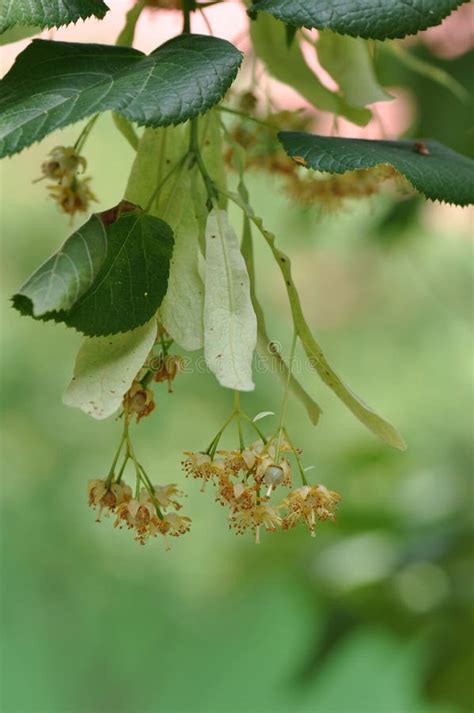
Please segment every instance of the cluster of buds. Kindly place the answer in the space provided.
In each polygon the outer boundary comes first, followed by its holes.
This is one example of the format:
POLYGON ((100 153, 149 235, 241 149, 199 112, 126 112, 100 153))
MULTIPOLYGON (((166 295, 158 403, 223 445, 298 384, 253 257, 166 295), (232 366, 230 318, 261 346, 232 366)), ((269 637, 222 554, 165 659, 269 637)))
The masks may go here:
POLYGON ((183 496, 175 484, 142 488, 136 497, 132 497, 132 491, 129 485, 105 480, 91 480, 88 487, 88 497, 89 505, 98 510, 97 520, 99 523, 103 510, 116 516, 114 526, 120 528, 124 526, 134 531, 136 540, 141 544, 145 544, 148 539, 161 534, 164 538, 167 549, 169 549, 167 536, 178 536, 184 534, 190 530, 191 518, 177 513, 182 507, 177 498, 183 496))
POLYGON ((86 160, 76 152, 74 147, 57 146, 50 152, 48 160, 43 163, 41 168, 44 178, 55 182, 48 185, 50 196, 56 201, 63 212, 72 216, 79 211, 86 212, 91 201, 97 201, 89 186, 90 178, 80 178, 79 174, 86 170, 86 160))
POLYGON ((229 508, 229 527, 240 535, 250 530, 254 532, 256 543, 260 542, 261 529, 269 531, 287 530, 302 521, 308 525, 311 535, 315 534, 315 525, 318 520, 335 519, 335 511, 340 495, 320 485, 316 486, 307 485, 289 492, 277 505, 271 502, 272 493, 279 487, 290 489, 292 485, 292 468, 287 456, 279 457, 281 453, 296 452, 286 439, 274 437, 265 443, 260 439, 242 450, 218 451, 212 456, 208 453, 187 452, 183 465, 186 474, 202 481, 204 490, 206 483, 211 482, 215 488, 215 501, 229 508))

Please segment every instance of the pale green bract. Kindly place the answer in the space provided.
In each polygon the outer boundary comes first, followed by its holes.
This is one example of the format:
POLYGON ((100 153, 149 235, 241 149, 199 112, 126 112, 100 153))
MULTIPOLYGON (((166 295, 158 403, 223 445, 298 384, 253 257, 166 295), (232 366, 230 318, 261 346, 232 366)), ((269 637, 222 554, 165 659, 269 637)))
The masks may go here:
POLYGON ((228 192, 228 196, 240 207, 263 236, 270 248, 276 260, 284 279, 296 333, 302 344, 311 366, 318 374, 321 379, 341 400, 364 425, 383 441, 395 448, 405 451, 406 447, 404 439, 391 424, 384 419, 368 406, 353 392, 344 383, 329 364, 319 344, 313 336, 303 313, 299 297, 293 282, 289 257, 276 247, 275 235, 265 228, 261 219, 255 215, 253 209, 237 194, 228 192))
POLYGON ((254 390, 252 375, 252 361, 257 339, 257 322, 250 295, 249 278, 244 260, 241 253, 238 238, 230 225, 225 211, 214 208, 209 215, 206 228, 206 267, 204 321, 205 353, 206 363, 222 386, 242 391, 254 390))
POLYGON ((352 106, 341 96, 325 87, 307 64, 297 41, 293 41, 289 48, 285 40, 285 27, 280 23, 268 15, 261 14, 256 21, 252 22, 250 28, 252 43, 259 58, 264 62, 269 73, 278 80, 287 84, 313 105, 322 110, 335 113, 345 117, 356 124, 363 125, 367 124, 371 117, 370 111, 359 106, 352 106))
POLYGON ((87 338, 83 341, 76 358, 73 378, 63 396, 64 405, 78 408, 88 415, 99 420, 109 417, 121 406, 123 396, 129 389, 135 377, 143 365, 155 342, 157 331, 156 319, 152 319, 147 323, 129 332, 106 337, 87 338))
MULTIPOLYGON (((150 214, 165 220, 173 229, 175 245, 171 262, 168 289, 160 308, 160 319, 167 331, 177 344, 186 350, 191 351, 202 348, 204 342, 203 329, 204 285, 198 271, 198 225, 191 196, 191 170, 184 163, 164 185, 150 209, 150 214)), ((164 129, 145 131, 141 140, 126 192, 127 199, 141 205, 146 204, 152 196, 153 190, 184 156, 189 142, 188 131, 182 127, 169 127, 164 129)))
POLYGON ((368 47, 367 42, 363 39, 340 35, 329 30, 320 31, 317 46, 318 59, 322 66, 338 84, 340 90, 348 103, 354 106, 363 107, 376 102, 389 100, 393 99, 383 88, 378 81, 368 47))
POLYGON ((198 271, 198 225, 190 195, 191 185, 189 171, 184 169, 166 194, 160 199, 161 212, 173 227, 175 239, 175 246, 171 265, 168 289, 159 311, 161 321, 172 338, 188 352, 202 348, 204 343, 203 321, 204 299, 204 285, 198 271), (169 207, 165 208, 166 199, 169 207))

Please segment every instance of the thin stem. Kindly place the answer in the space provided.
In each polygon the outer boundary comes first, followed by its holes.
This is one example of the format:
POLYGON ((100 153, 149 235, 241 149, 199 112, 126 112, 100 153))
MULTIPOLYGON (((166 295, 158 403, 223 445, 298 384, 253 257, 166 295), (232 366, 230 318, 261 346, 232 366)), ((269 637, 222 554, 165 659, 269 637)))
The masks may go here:
POLYGON ((286 428, 284 430, 285 436, 291 448, 297 462, 298 467, 303 484, 304 485, 309 485, 304 470, 300 457, 296 448, 293 444, 288 435, 286 428))
POLYGON ((115 468, 119 458, 124 443, 127 437, 127 430, 125 426, 120 440, 119 445, 114 456, 106 481, 106 486, 109 486, 113 480, 115 468))
POLYGON ((127 12, 125 24, 116 41, 116 45, 132 47, 135 33, 136 25, 141 14, 146 5, 146 0, 140 0, 127 12))
POLYGON ((267 439, 263 433, 249 416, 243 412, 242 411, 241 415, 254 429, 262 440, 265 445, 267 443, 267 439))
POLYGON ((235 416, 235 411, 233 411, 223 425, 211 442, 205 453, 211 456, 212 460, 214 458, 215 452, 221 437, 224 432, 235 416))
POLYGON ((281 411, 277 443, 275 463, 279 462, 281 444, 288 403, 289 388, 297 339, 297 333, 295 329, 293 336, 287 375, 281 411))
POLYGON ((183 28, 182 32, 183 34, 191 32, 191 12, 194 8, 195 3, 194 0, 182 0, 183 22, 183 28))
POLYGON ((75 152, 79 155, 83 148, 87 139, 100 115, 100 113, 97 113, 90 119, 81 132, 73 147, 75 152))
POLYGON ((216 107, 217 110, 222 112, 231 114, 248 120, 276 131, 280 131, 281 130, 278 126, 257 118, 245 112, 221 105, 216 107))
POLYGON ((244 442, 242 428, 241 420, 240 397, 240 392, 236 390, 234 392, 234 412, 236 416, 240 450, 243 451, 245 447, 244 442))
POLYGON ((213 206, 218 196, 218 191, 207 170, 203 161, 199 145, 199 122, 197 116, 190 121, 190 144, 189 153, 191 153, 195 161, 200 172, 205 185, 208 196, 209 206, 213 206))
MULTIPOLYGON (((214 35, 212 27, 206 14, 204 10, 204 6, 199 6, 199 11, 201 15, 209 33, 212 37, 214 35)), ((213 6, 211 5, 219 4, 214 2, 215 3, 210 3, 206 5, 206 7, 213 6)))
POLYGON ((121 467, 117 477, 116 479, 116 483, 119 484, 120 483, 127 464, 130 458, 129 452, 127 448, 124 460, 121 467))

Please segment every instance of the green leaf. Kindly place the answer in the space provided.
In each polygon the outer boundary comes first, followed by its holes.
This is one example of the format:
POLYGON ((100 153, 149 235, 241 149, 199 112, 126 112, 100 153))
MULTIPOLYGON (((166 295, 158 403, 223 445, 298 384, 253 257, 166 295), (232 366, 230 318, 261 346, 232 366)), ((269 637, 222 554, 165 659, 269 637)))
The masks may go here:
POLYGON ((285 26, 266 15, 259 15, 258 20, 251 23, 250 28, 252 41, 256 54, 264 62, 269 73, 278 80, 290 86, 312 104, 322 110, 344 116, 356 124, 365 125, 370 120, 371 114, 368 110, 358 107, 351 106, 341 97, 324 86, 306 63, 299 45, 295 40, 290 47, 286 42, 285 35, 285 26))
POLYGON ((16 26, 18 27, 13 27, 5 31, 0 34, 0 46, 2 46, 20 41, 40 33, 41 31, 41 27, 35 26, 16 26))
MULTIPOLYGON (((238 194, 228 193, 228 197, 241 207, 245 214, 258 229, 268 244, 279 267, 286 287, 296 333, 302 344, 309 360, 310 366, 315 369, 321 379, 343 402, 359 420, 364 425, 383 441, 395 448, 403 450, 407 447, 404 440, 394 427, 380 416, 368 406, 353 392, 344 383, 329 364, 320 346, 312 334, 304 316, 298 294, 292 278, 291 265, 289 257, 276 247, 274 235, 264 227, 261 219, 255 215, 252 209, 238 194)), ((316 418, 320 414, 316 412, 316 418)))
POLYGON ((330 29, 341 34, 374 39, 401 38, 438 24, 455 9, 468 0, 404 0, 259 0, 250 7, 252 11, 265 11, 284 22, 299 26, 321 29, 330 29))
POLYGON ((181 123, 207 110, 221 100, 234 79, 242 59, 241 53, 229 42, 213 37, 194 35, 181 35, 164 44, 148 56, 132 48, 102 45, 55 42, 35 40, 20 54, 12 68, 0 83, 0 156, 13 154, 41 139, 49 133, 98 112, 112 110, 139 124, 155 127, 181 123))
POLYGON ((354 106, 363 107, 372 103, 393 99, 379 83, 375 74, 372 60, 366 43, 363 39, 340 35, 328 30, 320 31, 317 46, 317 54, 322 67, 329 73, 338 84, 340 90, 348 103, 354 106))
POLYGON ((121 406, 123 395, 128 391, 135 377, 145 362, 155 342, 157 331, 157 323, 155 317, 147 323, 129 332, 105 337, 85 338, 77 355, 72 380, 64 394, 63 401, 68 406, 79 408, 85 413, 97 419, 104 419, 110 416, 121 406))
POLYGON ((433 140, 425 140, 421 142, 410 140, 397 141, 354 139, 313 135, 302 132, 280 132, 278 136, 289 156, 302 158, 308 167, 323 172, 342 174, 348 171, 370 168, 382 164, 387 164, 392 166, 411 183, 414 188, 429 199, 465 206, 474 202, 474 161, 456 152, 433 140))
POLYGON ((147 214, 134 212, 120 213, 116 221, 104 227, 97 216, 92 216, 90 220, 70 237, 58 251, 32 275, 13 298, 14 305, 21 313, 44 320, 54 319, 78 330, 89 336, 103 336, 131 330, 147 322, 156 312, 166 292, 173 242, 172 231, 166 223, 147 214))
POLYGON ((227 214, 224 210, 214 208, 209 215, 206 230, 206 255, 204 325, 206 363, 222 386, 242 391, 253 390, 252 361, 257 339, 257 329, 256 318, 251 299, 247 269, 241 253, 238 238, 228 221, 227 214))
MULTIPOLYGON (((173 229, 175 245, 171 262, 168 289, 160 308, 160 319, 170 335, 182 348, 191 351, 201 348, 204 342, 203 329, 204 286, 198 270, 198 242, 199 230, 191 194, 191 171, 188 164, 183 163, 164 185, 150 209, 149 213, 165 220, 173 229)), ((145 130, 133 167, 126 193, 127 198, 133 202, 145 205, 152 196, 153 189, 186 154, 189 143, 189 131, 184 126, 145 130)))
POLYGON ((31 306, 31 315, 36 318, 40 318, 52 312, 69 311, 94 283, 106 258, 108 241, 105 228, 98 216, 93 215, 89 220, 70 236, 56 253, 43 263, 19 290, 18 295, 30 302, 31 306))
POLYGON ((14 25, 37 25, 44 29, 76 22, 80 19, 86 19, 92 16, 102 19, 110 8, 102 0, 2 0, 0 7, 0 33, 14 25))

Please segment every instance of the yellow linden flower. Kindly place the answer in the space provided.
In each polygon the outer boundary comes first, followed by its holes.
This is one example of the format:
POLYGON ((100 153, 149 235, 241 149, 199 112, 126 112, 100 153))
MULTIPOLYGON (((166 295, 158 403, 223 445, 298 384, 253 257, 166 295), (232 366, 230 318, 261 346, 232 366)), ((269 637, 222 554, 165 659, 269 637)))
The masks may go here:
POLYGON ((164 534, 168 534, 176 537, 184 534, 190 530, 191 518, 179 515, 176 513, 169 513, 164 516, 162 523, 161 532, 164 534))
POLYGON ((48 178, 60 180, 67 176, 72 176, 76 174, 80 168, 84 172, 86 168, 86 161, 82 156, 78 155, 73 147, 57 146, 48 154, 51 158, 43 163, 41 167, 43 175, 48 178))
POLYGON ((129 390, 125 395, 123 401, 125 410, 130 416, 135 414, 137 423, 143 418, 149 415, 155 408, 154 395, 152 391, 146 388, 139 382, 135 380, 129 390))
POLYGON ((122 503, 131 499, 132 495, 131 488, 127 485, 114 483, 108 486, 105 480, 95 479, 97 480, 90 480, 88 484, 88 501, 90 506, 94 508, 97 507, 98 511, 96 521, 99 521, 103 510, 106 509, 112 512, 122 503))
POLYGON ((179 490, 176 484, 169 484, 167 485, 159 486, 154 486, 154 496, 160 507, 166 509, 172 505, 177 511, 183 506, 176 500, 172 498, 177 497, 183 497, 183 492, 179 490))
POLYGON ((172 392, 172 383, 176 377, 183 369, 183 360, 180 356, 174 355, 166 355, 159 358, 158 363, 153 363, 154 377, 154 381, 159 382, 168 381, 168 391, 172 392))
POLYGON ((257 499, 257 485, 247 486, 241 482, 233 483, 228 476, 223 476, 220 480, 215 500, 223 505, 231 505, 234 511, 250 509, 255 506, 257 499))
POLYGON ((149 492, 142 488, 138 499, 133 498, 127 502, 121 503, 117 508, 117 518, 114 524, 116 528, 124 524, 129 529, 135 529, 135 538, 140 544, 144 544, 149 537, 157 535, 161 530, 161 519, 150 497, 149 492))
POLYGON ((203 491, 207 482, 215 477, 219 478, 225 474, 226 468, 223 460, 212 460, 209 454, 190 452, 184 452, 188 457, 182 464, 187 476, 203 479, 203 484, 201 490, 203 491))
POLYGON ((294 527, 300 519, 305 521, 310 530, 311 536, 315 536, 315 525, 317 520, 335 520, 335 509, 341 497, 337 492, 328 490, 324 485, 311 486, 307 485, 295 490, 289 493, 283 504, 288 510, 283 522, 284 529, 294 527))
POLYGON ((262 526, 268 531, 274 531, 282 525, 282 518, 279 513, 277 508, 264 501, 259 503, 248 509, 233 511, 229 517, 231 527, 239 534, 243 534, 246 530, 250 529, 255 531, 255 538, 256 544, 260 544, 260 530, 262 526))
POLYGON ((89 206, 92 201, 97 202, 97 198, 88 186, 90 178, 80 179, 74 176, 69 180, 65 180, 69 177, 67 177, 57 184, 48 186, 51 197, 56 201, 63 212, 73 216, 77 212, 86 212, 89 206))

